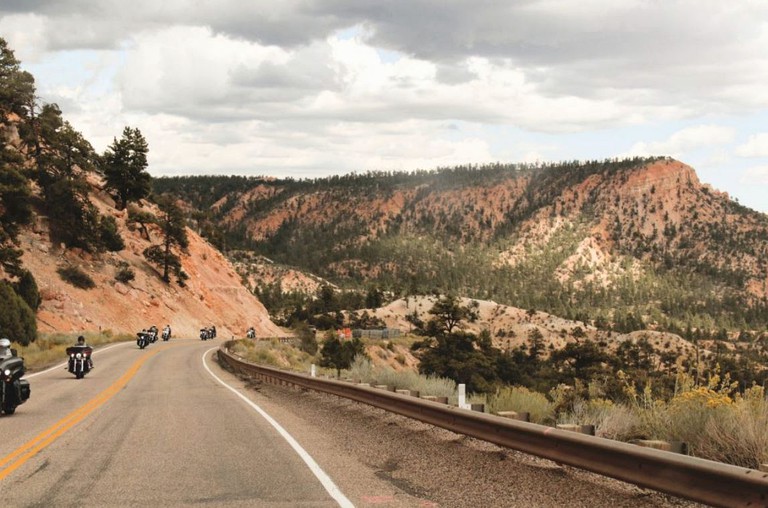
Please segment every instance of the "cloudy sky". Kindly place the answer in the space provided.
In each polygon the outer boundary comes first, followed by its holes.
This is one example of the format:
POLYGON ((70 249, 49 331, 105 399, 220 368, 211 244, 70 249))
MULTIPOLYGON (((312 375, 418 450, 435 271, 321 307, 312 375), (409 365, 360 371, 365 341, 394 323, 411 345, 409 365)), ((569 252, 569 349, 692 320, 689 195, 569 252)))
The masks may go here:
POLYGON ((65 116, 101 153, 126 125, 139 128, 149 142, 151 174, 252 174, 300 178, 372 170, 411 170, 466 163, 573 160, 641 155, 670 155, 694 167, 702 181, 729 193, 746 206, 768 213, 768 2, 761 0, 376 0, 1 0, 0 36, 6 39, 25 69, 34 74, 41 99, 59 104, 65 116))

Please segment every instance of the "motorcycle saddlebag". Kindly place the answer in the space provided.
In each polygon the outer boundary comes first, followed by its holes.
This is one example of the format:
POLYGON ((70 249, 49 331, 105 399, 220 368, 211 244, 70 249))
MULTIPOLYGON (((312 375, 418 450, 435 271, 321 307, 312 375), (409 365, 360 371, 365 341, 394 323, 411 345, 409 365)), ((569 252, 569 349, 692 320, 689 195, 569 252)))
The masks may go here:
POLYGON ((20 379, 19 381, 20 403, 22 403, 29 399, 31 393, 31 389, 29 381, 25 379, 20 379))

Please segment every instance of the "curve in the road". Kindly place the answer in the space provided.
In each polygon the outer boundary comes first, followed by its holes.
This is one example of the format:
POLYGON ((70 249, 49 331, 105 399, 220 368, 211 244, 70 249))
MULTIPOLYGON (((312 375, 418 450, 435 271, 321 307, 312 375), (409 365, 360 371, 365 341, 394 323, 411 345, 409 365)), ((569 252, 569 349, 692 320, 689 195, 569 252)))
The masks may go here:
POLYGON ((321 483, 330 496, 343 508, 354 508, 354 504, 346 497, 331 479, 320 467, 317 463, 289 433, 275 420, 261 408, 237 390, 218 377, 207 365, 205 359, 212 351, 219 349, 218 346, 208 350, 203 354, 202 359, 203 365, 206 371, 221 385, 233 393, 264 418, 289 444, 305 463, 315 476, 321 483))

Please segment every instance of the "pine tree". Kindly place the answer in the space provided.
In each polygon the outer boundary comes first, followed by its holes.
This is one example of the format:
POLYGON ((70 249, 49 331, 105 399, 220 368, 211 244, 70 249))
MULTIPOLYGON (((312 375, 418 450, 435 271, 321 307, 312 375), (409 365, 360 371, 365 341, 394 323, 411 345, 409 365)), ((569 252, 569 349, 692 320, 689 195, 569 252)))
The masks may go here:
POLYGON ((124 209, 128 203, 140 200, 148 196, 150 192, 151 176, 146 172, 147 164, 148 144, 138 128, 125 127, 121 139, 114 139, 113 144, 108 147, 103 156, 102 167, 106 182, 106 188, 112 191, 116 199, 116 205, 118 209, 124 209))
POLYGON ((153 245, 144 250, 145 257, 152 263, 162 268, 162 278, 166 283, 170 283, 170 273, 173 272, 177 277, 178 282, 183 285, 186 275, 182 269, 181 260, 174 250, 178 249, 185 250, 188 246, 185 219, 181 210, 172 199, 163 197, 158 200, 161 215, 154 221, 161 229, 163 241, 162 245, 153 245))

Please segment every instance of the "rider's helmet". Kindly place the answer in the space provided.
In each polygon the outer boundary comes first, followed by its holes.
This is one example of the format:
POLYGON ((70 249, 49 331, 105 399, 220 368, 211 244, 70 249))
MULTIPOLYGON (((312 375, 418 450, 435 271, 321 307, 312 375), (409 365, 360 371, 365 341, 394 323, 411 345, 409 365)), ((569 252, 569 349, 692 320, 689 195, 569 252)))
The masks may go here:
POLYGON ((9 355, 9 352, 11 344, 10 340, 6 338, 2 338, 1 340, 0 338, 0 358, 2 358, 9 355))
POLYGON ((85 339, 83 335, 79 335, 81 336, 78 336, 77 341, 78 345, 84 345, 85 343, 85 339))

